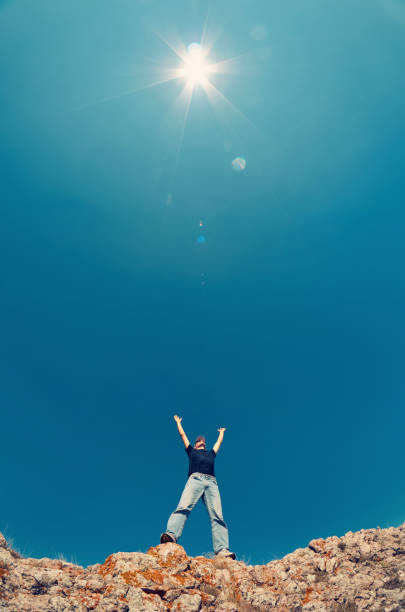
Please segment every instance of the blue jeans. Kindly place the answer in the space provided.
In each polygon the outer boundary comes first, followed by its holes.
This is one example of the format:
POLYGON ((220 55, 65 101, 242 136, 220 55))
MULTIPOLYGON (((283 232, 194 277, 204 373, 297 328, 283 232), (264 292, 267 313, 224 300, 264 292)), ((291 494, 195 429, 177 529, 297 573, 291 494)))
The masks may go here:
POLYGON ((211 476, 199 473, 193 473, 188 479, 177 507, 168 520, 166 532, 174 536, 178 540, 182 533, 186 521, 190 513, 201 497, 204 504, 208 512, 211 524, 213 546, 215 554, 224 548, 229 550, 229 539, 227 526, 223 519, 221 501, 218 485, 215 478, 211 476))

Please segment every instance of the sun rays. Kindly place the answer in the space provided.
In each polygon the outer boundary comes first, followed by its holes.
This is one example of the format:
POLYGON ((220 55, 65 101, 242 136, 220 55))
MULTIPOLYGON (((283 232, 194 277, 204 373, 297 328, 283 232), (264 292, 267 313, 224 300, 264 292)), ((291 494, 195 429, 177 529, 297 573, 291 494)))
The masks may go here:
POLYGON ((180 147, 183 140, 193 96, 196 89, 204 91, 210 104, 215 112, 217 119, 226 106, 225 115, 230 113, 250 123, 246 116, 213 83, 213 77, 217 81, 221 74, 238 75, 238 62, 249 54, 243 54, 214 61, 211 57, 214 45, 213 41, 207 42, 207 21, 204 25, 200 42, 191 42, 188 46, 179 38, 174 42, 156 31, 152 31, 165 46, 169 53, 158 58, 149 59, 149 65, 153 64, 153 68, 146 70, 147 63, 142 66, 142 72, 146 74, 137 87, 130 88, 123 92, 104 97, 94 102, 80 106, 77 110, 82 110, 99 105, 142 94, 174 82, 179 83, 180 89, 174 102, 183 114, 183 118, 181 122, 180 147))
POLYGON ((205 24, 203 34, 200 42, 192 42, 187 46, 180 40, 176 46, 160 34, 155 32, 159 38, 175 55, 179 63, 178 68, 167 70, 166 75, 161 84, 177 79, 182 85, 182 89, 178 95, 177 100, 184 114, 178 150, 178 155, 181 149, 193 96, 196 89, 202 89, 218 120, 222 113, 224 120, 228 120, 231 113, 237 120, 242 120, 251 127, 255 128, 254 124, 244 114, 213 82, 213 77, 217 80, 222 75, 238 75, 238 63, 246 57, 248 53, 242 54, 217 61, 212 60, 211 55, 214 46, 213 42, 207 43, 207 24, 205 24))

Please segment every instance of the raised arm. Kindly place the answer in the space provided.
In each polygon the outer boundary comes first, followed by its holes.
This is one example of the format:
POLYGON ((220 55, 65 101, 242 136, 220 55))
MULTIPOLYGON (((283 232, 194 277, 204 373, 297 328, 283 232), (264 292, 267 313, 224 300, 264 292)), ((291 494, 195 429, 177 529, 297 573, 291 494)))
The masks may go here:
POLYGON ((178 429, 180 435, 186 448, 190 445, 189 441, 183 429, 181 424, 182 418, 177 415, 175 415, 174 418, 176 422, 178 429))
POLYGON ((219 431, 219 435, 217 441, 214 446, 213 449, 215 451, 216 455, 222 442, 223 441, 224 433, 226 429, 227 428, 219 428, 218 431, 219 431))

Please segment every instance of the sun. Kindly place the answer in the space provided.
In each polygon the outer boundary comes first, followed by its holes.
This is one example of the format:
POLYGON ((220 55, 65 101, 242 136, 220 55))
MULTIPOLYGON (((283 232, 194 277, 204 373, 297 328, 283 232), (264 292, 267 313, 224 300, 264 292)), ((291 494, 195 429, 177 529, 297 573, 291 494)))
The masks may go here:
MULTIPOLYGON (((180 89, 174 105, 180 109, 180 132, 178 150, 178 156, 181 149, 189 113, 194 93, 198 88, 204 92, 209 103, 218 119, 228 121, 231 114, 253 125, 240 109, 231 102, 215 85, 223 74, 239 74, 239 62, 248 54, 246 53, 220 60, 213 59, 211 54, 215 45, 212 36, 207 36, 207 22, 204 27, 200 42, 193 42, 187 45, 176 35, 174 43, 156 31, 153 32, 167 47, 173 53, 176 65, 171 59, 170 63, 165 60, 158 61, 151 60, 155 66, 150 72, 150 76, 155 78, 148 78, 147 82, 129 90, 116 95, 105 97, 90 105, 86 105, 80 108, 108 102, 132 95, 137 95, 148 90, 170 82, 179 81, 180 89)), ((142 76, 145 72, 145 67, 142 65, 142 76)))
POLYGON ((192 43, 188 46, 187 53, 183 58, 183 65, 180 69, 180 76, 182 76, 186 79, 187 85, 190 88, 207 85, 208 79, 208 75, 212 72, 212 68, 207 61, 207 54, 203 47, 197 43, 192 43))

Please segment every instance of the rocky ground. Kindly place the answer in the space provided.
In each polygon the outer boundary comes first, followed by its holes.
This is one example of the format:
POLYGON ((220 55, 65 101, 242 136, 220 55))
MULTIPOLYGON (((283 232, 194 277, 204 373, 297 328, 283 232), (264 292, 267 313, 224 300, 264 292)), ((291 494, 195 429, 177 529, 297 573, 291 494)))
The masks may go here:
POLYGON ((306 611, 351 612, 365 610, 376 612, 399 612, 405 610, 405 523, 397 528, 361 530, 355 533, 349 532, 341 538, 335 536, 311 541, 307 547, 264 565, 251 566, 229 559, 208 559, 204 557, 189 557, 180 545, 169 543, 150 548, 147 553, 116 553, 108 557, 105 562, 85 568, 59 560, 23 558, 10 548, 0 533, 0 609, 18 612, 94 611, 107 612, 251 612, 255 611, 302 612, 306 611))

